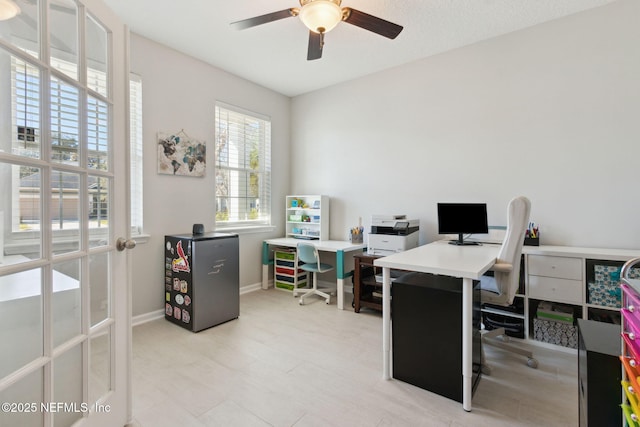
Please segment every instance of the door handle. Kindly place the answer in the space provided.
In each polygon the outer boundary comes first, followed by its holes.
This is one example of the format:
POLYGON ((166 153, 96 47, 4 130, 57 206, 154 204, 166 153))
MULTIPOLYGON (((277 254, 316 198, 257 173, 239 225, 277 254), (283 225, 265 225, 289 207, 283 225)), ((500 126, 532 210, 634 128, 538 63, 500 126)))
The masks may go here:
POLYGON ((128 239, 121 237, 117 239, 116 244, 116 249, 119 251, 123 251, 126 249, 132 249, 136 247, 136 241, 132 239, 128 239))

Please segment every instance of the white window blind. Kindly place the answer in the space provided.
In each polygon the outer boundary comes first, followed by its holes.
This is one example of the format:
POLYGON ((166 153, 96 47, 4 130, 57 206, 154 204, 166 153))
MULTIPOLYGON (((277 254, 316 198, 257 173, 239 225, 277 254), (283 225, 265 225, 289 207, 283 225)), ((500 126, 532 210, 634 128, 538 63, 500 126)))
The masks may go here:
POLYGON ((142 125, 142 84, 140 76, 134 74, 130 74, 130 161, 131 207, 131 219, 132 235, 138 235, 143 233, 143 165, 142 160, 143 148, 142 125))
POLYGON ((271 219, 271 122, 269 118, 240 108, 217 102, 215 110, 215 126, 216 222, 218 228, 243 226, 270 225, 271 219))

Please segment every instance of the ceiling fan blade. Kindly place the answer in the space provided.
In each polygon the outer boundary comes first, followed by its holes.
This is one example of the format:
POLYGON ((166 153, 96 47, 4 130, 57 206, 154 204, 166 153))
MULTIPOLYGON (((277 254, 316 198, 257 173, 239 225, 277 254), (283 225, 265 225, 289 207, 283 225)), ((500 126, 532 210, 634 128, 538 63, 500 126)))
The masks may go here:
POLYGON ((309 34, 308 53, 307 60, 313 60, 322 58, 322 53, 324 42, 324 33, 317 33, 309 30, 309 34))
POLYGON ((297 16, 299 9, 293 8, 283 10, 239 21, 233 22, 230 25, 236 29, 241 30, 260 25, 290 17, 297 16))
POLYGON ((370 31, 394 40, 403 29, 403 27, 385 20, 351 8, 343 8, 347 10, 346 15, 347 15, 344 21, 348 23, 370 31))

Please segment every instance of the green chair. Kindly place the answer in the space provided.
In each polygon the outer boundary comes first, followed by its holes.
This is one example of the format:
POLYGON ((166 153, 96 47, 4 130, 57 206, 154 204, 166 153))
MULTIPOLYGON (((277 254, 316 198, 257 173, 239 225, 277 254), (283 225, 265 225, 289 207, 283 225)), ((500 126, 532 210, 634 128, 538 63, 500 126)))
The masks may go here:
POLYGON ((317 281, 317 277, 318 273, 324 273, 335 269, 332 265, 321 263, 316 247, 313 244, 300 242, 297 246, 298 259, 304 264, 299 264, 299 268, 309 272, 313 273, 313 285, 311 289, 300 297, 299 304, 303 306, 305 298, 311 295, 319 295, 326 299, 326 304, 330 304, 331 295, 335 295, 336 291, 335 287, 333 288, 318 288, 317 281))

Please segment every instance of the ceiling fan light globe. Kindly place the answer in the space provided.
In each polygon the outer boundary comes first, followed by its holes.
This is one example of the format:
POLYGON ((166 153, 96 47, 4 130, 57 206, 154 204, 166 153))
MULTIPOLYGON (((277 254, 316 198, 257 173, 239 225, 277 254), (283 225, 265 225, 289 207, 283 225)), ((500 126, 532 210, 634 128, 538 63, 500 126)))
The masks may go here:
POLYGON ((10 19, 18 15, 21 11, 18 5, 12 0, 0 0, 0 21, 10 19))
POLYGON ((330 0, 313 0, 303 5, 300 11, 299 16, 303 23, 312 31, 319 33, 325 33, 333 29, 342 19, 342 11, 339 5, 330 0))

